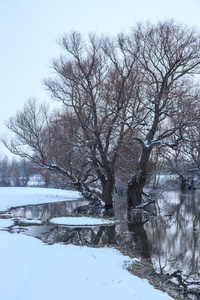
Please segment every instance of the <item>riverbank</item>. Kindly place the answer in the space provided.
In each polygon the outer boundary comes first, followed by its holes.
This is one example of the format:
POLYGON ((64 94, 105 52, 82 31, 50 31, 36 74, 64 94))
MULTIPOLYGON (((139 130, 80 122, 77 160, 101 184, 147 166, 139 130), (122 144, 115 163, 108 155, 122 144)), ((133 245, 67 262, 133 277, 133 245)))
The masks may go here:
MULTIPOLYGON (((126 268, 134 262, 138 260, 123 254, 118 250, 111 247, 95 247, 75 246, 68 243, 57 243, 50 245, 42 242, 40 239, 18 233, 21 229, 16 226, 13 230, 9 230, 12 226, 12 218, 8 219, 0 219, 0 238, 1 242, 0 253, 1 258, 0 267, 0 277, 1 295, 2 299, 11 300, 31 300, 40 299, 49 300, 57 299, 62 300, 66 299, 75 300, 83 299, 90 300, 114 299, 119 300, 123 298, 127 300, 139 299, 149 300, 154 299, 167 300, 172 298, 165 293, 156 289, 145 280, 131 274, 126 268)), ((72 200, 72 193, 66 191, 38 189, 35 190, 31 188, 22 189, 20 194, 20 188, 11 188, 0 188, 0 206, 2 211, 7 207, 29 204, 47 203, 50 199, 54 202, 57 201, 72 200)), ((25 226, 22 230, 26 230, 25 226)))

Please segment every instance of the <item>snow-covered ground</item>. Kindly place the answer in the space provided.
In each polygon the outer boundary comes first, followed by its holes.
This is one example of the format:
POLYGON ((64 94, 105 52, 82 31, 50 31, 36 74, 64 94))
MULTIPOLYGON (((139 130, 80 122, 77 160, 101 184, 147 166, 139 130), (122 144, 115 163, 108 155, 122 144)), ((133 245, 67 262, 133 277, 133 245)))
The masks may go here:
POLYGON ((54 202, 80 199, 81 195, 79 192, 75 191, 69 191, 56 189, 52 189, 25 187, 0 187, 0 211, 5 211, 11 207, 21 206, 31 204, 37 204, 50 203, 54 202))
MULTIPOLYGON (((32 237, 20 234, 11 234, 3 229, 6 227, 12 225, 12 220, 0 219, 0 237, 1 244, 0 249, 0 291, 1 299, 10 300, 52 300, 56 299, 63 300, 78 300, 82 299, 91 300, 113 299, 117 300, 126 299, 126 300, 139 299, 149 300, 154 299, 164 300, 171 299, 168 295, 153 288, 147 281, 134 276, 123 268, 125 261, 131 262, 130 258, 121 254, 118 250, 110 248, 97 248, 58 244, 50 245, 43 244, 41 240, 36 239, 32 237)), ((12 188, 10 193, 2 188, 0 191, 0 207, 5 207, 6 197, 8 200, 7 207, 21 205, 22 202, 28 204, 30 199, 32 204, 43 203, 44 199, 55 199, 55 195, 52 190, 44 189, 40 192, 37 188, 34 194, 32 189, 27 188, 26 193, 23 188, 20 194, 20 189, 12 188), (13 195, 15 199, 8 198, 13 195)), ((64 198, 66 191, 56 191, 57 202, 64 198)))
POLYGON ((54 224, 65 225, 72 226, 76 226, 78 225, 83 226, 100 225, 105 225, 115 223, 115 221, 113 220, 108 220, 100 218, 84 217, 56 217, 58 218, 54 218, 50 219, 50 222, 54 224))

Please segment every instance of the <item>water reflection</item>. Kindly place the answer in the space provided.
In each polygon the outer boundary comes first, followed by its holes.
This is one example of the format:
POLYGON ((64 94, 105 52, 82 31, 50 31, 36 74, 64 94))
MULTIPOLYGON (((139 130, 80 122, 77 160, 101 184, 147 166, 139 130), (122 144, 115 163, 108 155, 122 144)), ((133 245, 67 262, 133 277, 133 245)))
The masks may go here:
POLYGON ((133 212, 132 219, 128 218, 126 202, 120 196, 116 199, 114 211, 109 212, 109 217, 113 216, 121 222, 114 225, 92 226, 87 227, 55 225, 49 223, 48 220, 54 217, 79 215, 106 216, 107 212, 90 205, 88 201, 82 200, 29 206, 13 208, 10 211, 11 216, 15 219, 15 225, 10 227, 10 232, 19 232, 39 238, 46 243, 51 244, 61 242, 66 244, 71 243, 75 245, 88 246, 99 246, 110 245, 122 250, 131 256, 140 256, 149 261, 152 267, 158 274, 162 274, 177 284, 183 291, 183 299, 200 299, 200 294, 197 293, 200 287, 200 209, 199 201, 200 197, 200 191, 188 191, 187 193, 169 192, 160 197, 153 208, 156 214, 143 213, 137 210, 133 212), (20 218, 40 220, 44 223, 41 225, 24 224, 20 218))
MULTIPOLYGON (((15 225, 10 228, 11 233, 21 232, 25 234, 40 238, 46 243, 51 244, 59 242, 66 243, 66 244, 71 243, 75 245, 88 246, 100 246, 111 245, 125 250, 133 256, 142 253, 147 257, 149 257, 146 233, 141 223, 134 224, 130 223, 127 223, 127 210, 126 203, 120 203, 120 201, 116 201, 114 211, 110 210, 106 211, 102 209, 98 209, 94 206, 89 205, 89 201, 70 201, 57 203, 53 203, 12 208, 9 212, 14 219, 15 225), (115 224, 88 226, 72 226, 54 225, 49 222, 50 218, 65 216, 76 216, 79 215, 88 215, 100 217, 112 217, 121 221, 115 224), (31 224, 34 219, 36 221, 41 220, 43 224, 31 224), (31 220, 31 223, 25 223, 24 220, 31 220)), ((141 219, 141 213, 137 218, 141 219)))
MULTIPOLYGON (((199 289, 200 285, 200 205, 199 207, 200 191, 188 192, 183 193, 165 193, 163 199, 161 199, 156 203, 157 213, 156 217, 144 225, 151 247, 151 260, 154 267, 157 272, 163 274, 169 274, 176 283, 184 289, 186 297, 189 291, 196 293, 196 289, 199 289)), ((200 295, 195 295, 192 299, 199 299, 200 295)))
MULTIPOLYGON (((15 207, 11 208, 9 212, 13 216, 11 217, 15 217, 19 218, 20 217, 28 219, 33 219, 45 221, 54 217, 61 216, 72 215, 74 211, 81 207, 88 206, 89 202, 90 201, 84 200, 77 200, 75 201, 66 201, 36 205, 30 205, 19 207, 15 207)), ((91 206, 91 210, 92 212, 92 208, 91 206)))

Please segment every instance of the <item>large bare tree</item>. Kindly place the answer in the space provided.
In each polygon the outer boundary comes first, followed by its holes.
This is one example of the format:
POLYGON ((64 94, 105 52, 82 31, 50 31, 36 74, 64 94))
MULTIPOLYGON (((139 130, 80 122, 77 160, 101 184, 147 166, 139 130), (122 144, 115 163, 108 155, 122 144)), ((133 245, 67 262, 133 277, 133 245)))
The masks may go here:
POLYGON ((55 75, 44 82, 47 89, 54 99, 62 103, 65 110, 48 118, 44 107, 37 112, 31 107, 26 109, 8 122, 8 126, 16 135, 16 139, 8 146, 12 152, 22 156, 28 157, 43 166, 67 176, 77 190, 81 191, 84 196, 96 200, 101 199, 108 206, 112 206, 115 182, 116 168, 123 170, 123 164, 130 169, 130 161, 134 161, 133 173, 128 185, 128 198, 129 208, 142 204, 142 197, 152 153, 158 153, 155 149, 167 147, 175 149, 180 141, 186 140, 185 136, 190 128, 199 124, 199 92, 196 77, 199 73, 200 59, 200 34, 193 30, 171 21, 167 21, 156 24, 136 25, 128 35, 120 34, 116 37, 98 37, 94 34, 90 34, 87 39, 83 39, 79 33, 75 32, 64 36, 59 42, 65 53, 58 59, 53 60, 52 65, 55 75), (192 118, 189 111, 192 106, 192 118))
MULTIPOLYGON (((125 55, 121 58, 120 65, 112 63, 103 49, 103 39, 98 38, 94 35, 89 35, 89 40, 83 40, 79 33, 74 32, 61 38, 60 43, 66 54, 51 63, 55 73, 55 77, 45 80, 45 85, 53 98, 63 103, 64 111, 49 117, 44 107, 38 110, 30 101, 23 111, 6 124, 15 134, 17 138, 8 146, 13 153, 27 157, 50 169, 66 175, 70 179, 73 186, 89 199, 102 200, 106 206, 113 207, 113 195, 115 184, 115 171, 119 150, 129 129, 123 121, 127 112, 127 107, 133 91, 133 87, 136 83, 138 75, 133 69, 134 62, 127 64, 125 55), (19 141, 24 147, 19 146, 19 141)), ((120 51, 120 44, 118 43, 117 57, 120 51)))
POLYGON ((114 57, 115 63, 110 60, 104 48, 104 40, 90 33, 88 43, 84 42, 79 33, 73 32, 72 34, 64 36, 60 43, 66 53, 65 57, 53 61, 52 65, 58 77, 44 81, 53 98, 63 102, 68 111, 72 111, 80 126, 80 137, 79 144, 82 148, 87 149, 87 164, 92 167, 93 176, 95 175, 101 185, 101 199, 105 202, 107 206, 112 206, 115 181, 115 169, 119 151, 123 140, 129 129, 122 120, 127 112, 127 107, 137 80, 138 74, 133 70, 134 62, 134 58, 127 63, 127 55, 123 54, 121 48, 120 41, 116 41, 115 53, 114 57), (120 60, 120 64, 115 62, 120 60), (84 140, 84 147, 82 142, 84 140))
POLYGON ((124 50, 136 58, 143 79, 138 98, 138 103, 143 109, 143 118, 136 113, 135 117, 140 121, 137 127, 137 135, 133 134, 132 139, 137 140, 141 147, 140 157, 138 161, 138 167, 129 183, 128 190, 128 200, 130 206, 135 206, 141 204, 143 191, 146 182, 148 165, 152 151, 156 147, 168 147, 175 149, 179 142, 183 140, 183 134, 186 128, 192 130, 191 128, 199 123, 199 89, 197 85, 197 76, 200 72, 200 34, 194 30, 175 23, 174 20, 161 22, 155 25, 150 24, 142 25, 140 24, 133 28, 132 33, 125 39, 124 50), (188 113, 192 107, 193 114, 188 113))

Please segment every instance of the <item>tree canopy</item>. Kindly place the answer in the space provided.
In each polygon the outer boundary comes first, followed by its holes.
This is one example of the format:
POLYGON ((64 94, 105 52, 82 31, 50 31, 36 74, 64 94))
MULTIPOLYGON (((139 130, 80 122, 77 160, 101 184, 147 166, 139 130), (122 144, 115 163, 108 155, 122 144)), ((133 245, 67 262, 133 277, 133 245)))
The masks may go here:
MULTIPOLYGON (((95 34, 89 34, 87 39, 83 39, 80 33, 72 32, 63 36, 59 43, 65 54, 52 61, 52 67, 55 72, 55 76, 45 80, 44 83, 52 98, 63 103, 63 110, 50 114, 45 106, 37 107, 35 102, 29 101, 25 106, 23 111, 12 118, 7 123, 8 128, 16 134, 11 142, 4 142, 11 152, 30 159, 36 163, 55 172, 61 173, 69 178, 70 182, 87 198, 97 201, 101 200, 108 206, 112 206, 114 189, 116 181, 116 174, 129 174, 128 193, 128 202, 131 207, 141 204, 143 189, 146 183, 151 156, 157 151, 168 148, 176 150, 179 144, 191 140, 191 131, 199 125, 199 88, 197 76, 200 72, 200 34, 193 29, 170 20, 152 24, 148 23, 135 25, 129 34, 121 33, 114 37, 100 37, 95 34)), ((193 140, 200 137, 196 136, 193 140)))

